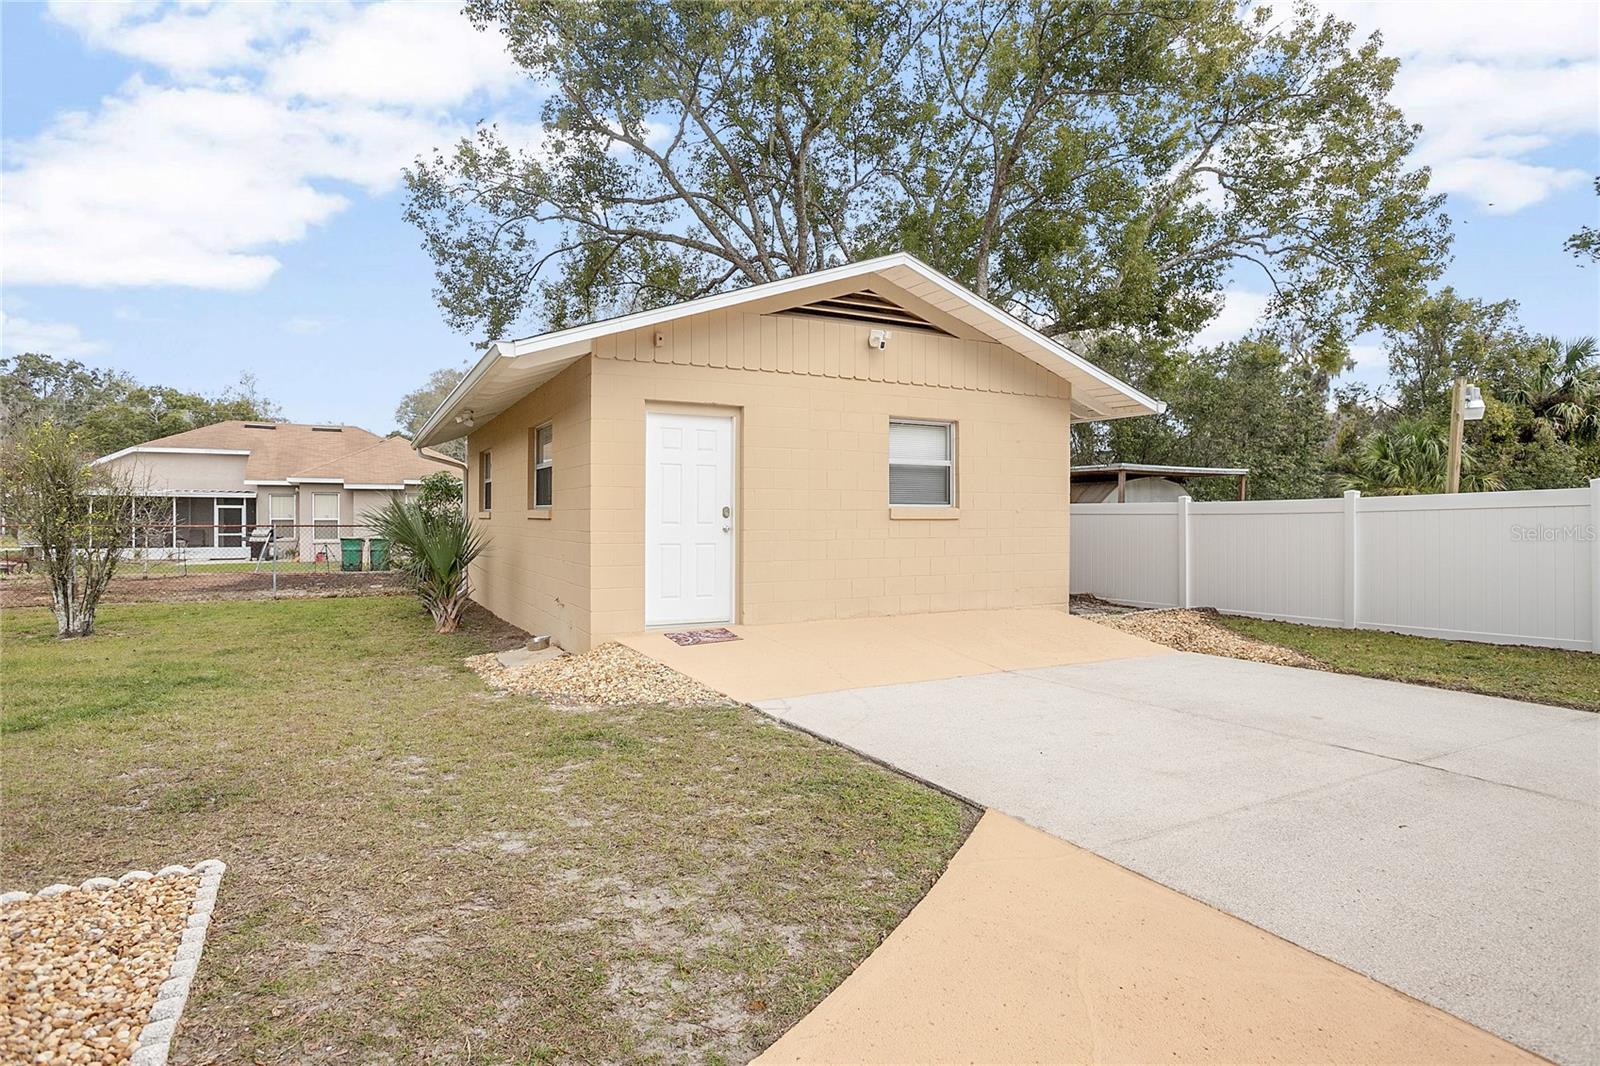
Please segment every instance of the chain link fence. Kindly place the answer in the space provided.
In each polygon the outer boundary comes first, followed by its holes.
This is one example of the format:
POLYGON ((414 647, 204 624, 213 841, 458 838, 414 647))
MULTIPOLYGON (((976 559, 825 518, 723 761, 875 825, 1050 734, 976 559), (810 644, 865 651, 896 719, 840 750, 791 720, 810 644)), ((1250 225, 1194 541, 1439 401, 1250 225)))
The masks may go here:
MULTIPOLYGON (((262 598, 281 596, 377 595, 406 591, 403 575, 394 567, 389 544, 368 525, 350 525, 333 522, 195 523, 154 520, 140 522, 107 590, 105 602, 262 598)), ((10 540, 0 545, 0 607, 49 606, 50 584, 36 551, 24 541, 10 540)))

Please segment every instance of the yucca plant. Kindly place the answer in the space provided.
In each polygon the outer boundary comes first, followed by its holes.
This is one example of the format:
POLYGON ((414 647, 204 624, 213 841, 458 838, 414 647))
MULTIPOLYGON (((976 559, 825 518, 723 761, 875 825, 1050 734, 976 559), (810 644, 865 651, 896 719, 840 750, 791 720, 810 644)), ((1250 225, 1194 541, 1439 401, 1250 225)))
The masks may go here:
POLYGON ((367 515, 363 520, 390 543, 391 557, 406 576, 415 592, 432 616, 438 633, 456 632, 470 595, 469 566, 483 553, 487 545, 461 509, 425 510, 420 505, 396 498, 380 510, 367 515))

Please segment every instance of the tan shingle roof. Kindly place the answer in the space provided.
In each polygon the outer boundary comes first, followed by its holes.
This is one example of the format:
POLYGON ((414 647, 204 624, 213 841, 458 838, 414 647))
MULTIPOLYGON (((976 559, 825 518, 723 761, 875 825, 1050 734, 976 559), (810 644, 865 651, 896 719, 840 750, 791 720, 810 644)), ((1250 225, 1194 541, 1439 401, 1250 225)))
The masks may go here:
POLYGON ((285 481, 293 477, 328 477, 358 484, 392 484, 419 479, 442 469, 460 474, 465 466, 429 449, 421 456, 402 438, 384 438, 356 426, 315 426, 306 424, 227 421, 144 442, 139 448, 187 448, 249 451, 244 476, 247 481, 285 481), (359 458, 370 450, 375 455, 359 458), (351 460, 348 470, 342 463, 351 460))
POLYGON ((295 478, 339 477, 348 485, 367 484, 390 485, 419 480, 443 469, 458 474, 465 468, 461 464, 427 448, 420 455, 404 438, 384 438, 377 443, 322 463, 300 469, 289 476, 295 478))

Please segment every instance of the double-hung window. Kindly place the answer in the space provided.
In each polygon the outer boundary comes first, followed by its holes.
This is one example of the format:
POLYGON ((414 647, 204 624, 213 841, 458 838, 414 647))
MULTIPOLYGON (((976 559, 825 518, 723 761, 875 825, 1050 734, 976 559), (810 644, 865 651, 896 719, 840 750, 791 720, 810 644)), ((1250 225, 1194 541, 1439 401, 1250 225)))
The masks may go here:
POLYGON ((295 537, 296 497, 291 494, 277 494, 270 497, 270 520, 272 525, 274 541, 280 543, 292 541, 295 537))
POLYGON ((313 537, 315 541, 333 541, 339 539, 340 505, 340 493, 314 493, 312 497, 313 507, 313 537))
POLYGON ((479 512, 489 512, 492 508, 492 460, 491 453, 487 450, 479 453, 479 485, 480 489, 479 512))
POLYGON ((531 430, 529 502, 530 508, 549 508, 553 501, 553 426, 549 422, 531 430))
POLYGON ((915 420, 891 420, 889 439, 889 478, 891 506, 926 506, 951 507, 955 505, 955 427, 953 423, 915 420))

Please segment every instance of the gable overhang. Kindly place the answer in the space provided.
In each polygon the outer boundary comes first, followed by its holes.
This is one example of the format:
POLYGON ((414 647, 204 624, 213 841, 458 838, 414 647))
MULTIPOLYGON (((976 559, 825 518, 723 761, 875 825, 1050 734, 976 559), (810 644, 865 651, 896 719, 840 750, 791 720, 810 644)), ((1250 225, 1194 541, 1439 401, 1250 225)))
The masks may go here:
POLYGON ((422 426, 412 444, 418 449, 455 439, 494 417, 592 351, 595 339, 734 306, 753 313, 772 313, 860 288, 863 278, 872 277, 874 289, 887 298, 911 301, 930 323, 956 336, 997 342, 1071 383, 1073 422, 1095 421, 1162 413, 1165 406, 910 255, 897 253, 645 311, 518 340, 496 341, 422 426))

